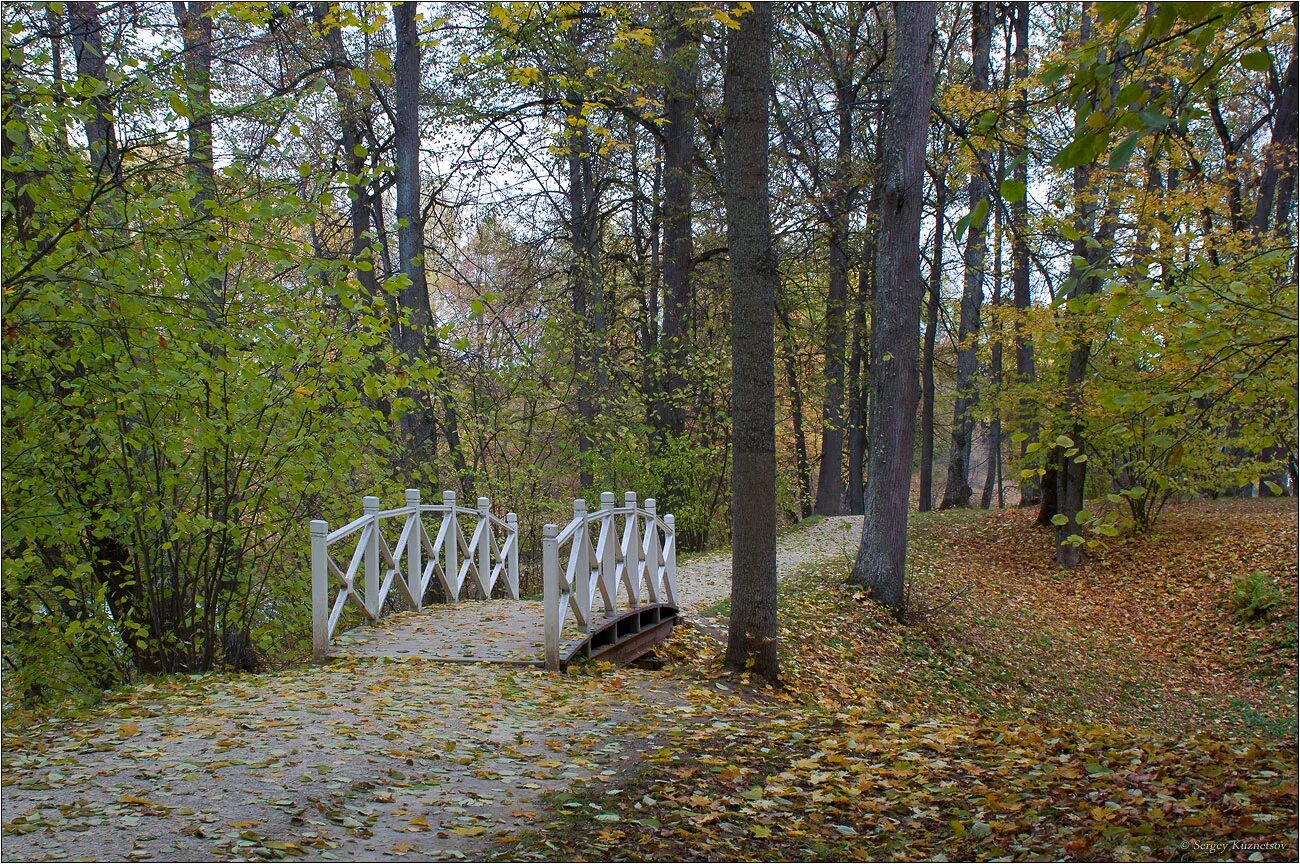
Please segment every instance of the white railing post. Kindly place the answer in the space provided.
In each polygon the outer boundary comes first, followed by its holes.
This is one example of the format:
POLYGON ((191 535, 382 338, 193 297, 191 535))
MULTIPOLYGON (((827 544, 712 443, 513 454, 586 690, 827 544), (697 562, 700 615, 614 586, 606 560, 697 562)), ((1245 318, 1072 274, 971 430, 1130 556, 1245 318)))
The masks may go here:
POLYGON ((600 559, 600 588, 607 618, 614 615, 617 607, 616 560, 616 545, 618 541, 616 530, 614 513, 615 497, 612 492, 602 492, 600 498, 601 521, 599 553, 600 559))
POLYGON ((560 593, 560 580, 557 535, 558 529, 555 524, 548 523, 543 526, 542 551, 544 602, 544 648, 546 667, 552 671, 559 671, 559 647, 563 609, 563 599, 560 593))
POLYGON ((324 520, 311 520, 310 526, 312 585, 312 649, 313 663, 324 663, 327 658, 329 639, 328 623, 329 609, 329 576, 327 560, 328 552, 328 523, 324 520))
POLYGON ((506 571, 511 597, 519 600, 519 543, 518 518, 516 513, 509 511, 506 515, 506 521, 508 528, 508 535, 507 539, 510 543, 506 566, 506 571))
POLYGON ((629 602, 633 605, 639 605, 639 582, 642 577, 642 565, 644 554, 641 544, 637 506, 637 492, 628 490, 624 495, 625 508, 629 511, 625 525, 622 546, 624 561, 624 582, 629 595, 629 602))
POLYGON ((380 499, 375 496, 364 496, 363 501, 363 514, 370 517, 368 527, 369 533, 364 555, 365 579, 365 608, 370 611, 372 618, 377 620, 380 614, 379 603, 380 571, 379 540, 379 521, 377 516, 380 506, 380 499))
POLYGON ((667 553, 665 563, 665 579, 667 591, 666 601, 670 603, 677 605, 676 574, 676 555, 675 516, 670 513, 664 517, 666 528, 666 545, 667 553))
POLYGON ((572 538, 572 555, 577 565, 574 570, 571 591, 576 594, 584 625, 590 630, 591 586, 590 547, 587 517, 587 504, 585 499, 575 499, 573 505, 573 519, 578 523, 572 538))
POLYGON ((422 552, 422 536, 421 495, 419 489, 406 489, 405 494, 406 506, 411 512, 408 517, 407 548, 406 582, 410 596, 414 601, 415 612, 422 608, 423 594, 421 587, 423 569, 422 552))
POLYGON ((644 509, 648 515, 644 532, 643 547, 645 562, 645 579, 648 591, 656 603, 662 599, 659 587, 659 567, 661 559, 659 541, 659 531, 657 521, 656 499, 647 497, 644 502, 644 509))
POLYGON ((479 585, 484 595, 484 599, 491 599, 493 585, 491 581, 492 570, 491 559, 491 535, 492 527, 490 517, 490 503, 488 497, 478 497, 476 502, 479 521, 479 528, 477 532, 479 540, 476 552, 479 585))
POLYGON ((444 570, 448 582, 452 587, 452 596, 448 598, 449 602, 458 602, 460 598, 459 561, 459 528, 456 510, 456 491, 446 489, 443 493, 443 502, 447 510, 443 517, 447 525, 444 542, 444 553, 445 559, 444 570))

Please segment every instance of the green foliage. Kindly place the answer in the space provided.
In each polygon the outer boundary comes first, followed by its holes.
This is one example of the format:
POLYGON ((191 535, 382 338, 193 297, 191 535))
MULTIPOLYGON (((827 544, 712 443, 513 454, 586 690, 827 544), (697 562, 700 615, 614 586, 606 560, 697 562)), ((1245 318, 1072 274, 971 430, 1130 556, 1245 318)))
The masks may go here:
POLYGON ((1284 605, 1285 597, 1270 578, 1261 570, 1256 570, 1246 574, 1241 574, 1234 579, 1232 586, 1231 601, 1239 619, 1246 623, 1252 622, 1270 617, 1284 605))
POLYGON ((1297 400, 1294 247, 1288 236, 1252 230, 1244 212, 1234 219, 1205 220, 1204 213, 1239 210, 1225 183, 1191 182, 1176 193, 1152 186, 1151 176, 1177 176, 1214 153, 1219 141, 1206 117, 1210 95, 1258 81, 1260 60, 1285 34, 1269 11, 1216 4, 1162 6, 1126 30, 1141 10, 1136 4, 1102 4, 1093 38, 1048 63, 1042 79, 1054 87, 1066 67, 1078 67, 1067 88, 1057 91, 1061 109, 1075 112, 1075 132, 1055 160, 1056 168, 1075 170, 1069 192, 1072 218, 1046 221, 1073 248, 1068 275, 1055 288, 1054 309, 1030 311, 1015 321, 1036 345, 1036 380, 1006 386, 999 403, 1026 446, 1022 476, 1040 476, 1063 458, 1087 465, 1088 493, 1123 508, 1096 520, 1089 530, 1102 536, 1152 527, 1170 497, 1223 493, 1257 481, 1280 468, 1280 455, 1294 447, 1297 400), (1081 386, 1069 386, 1067 375, 1072 352, 1086 348, 1086 374, 1081 386), (1239 69, 1224 61, 1253 46, 1256 54, 1239 69), (1180 138, 1152 137, 1146 131, 1179 128, 1180 138), (1116 238, 1133 224, 1133 242, 1116 238))
MULTIPOLYGON (((198 671, 222 664, 247 667, 304 635, 307 588, 301 531, 305 521, 384 477, 384 417, 365 393, 391 391, 386 322, 346 275, 345 262, 318 259, 309 240, 321 201, 311 189, 229 165, 210 188, 186 166, 184 139, 177 134, 124 150, 117 176, 107 175, 81 151, 60 145, 59 131, 86 122, 92 105, 34 98, 43 86, 11 52, 5 55, 4 92, 12 108, 5 131, 18 145, 5 158, 3 419, 6 439, 3 611, 8 694, 20 701, 43 701, 111 685, 137 672, 198 671)), ((147 88, 125 90, 116 108, 126 118, 150 113, 156 99, 147 88)), ((146 65, 140 75, 165 73, 146 65)))
POLYGON ((1047 86, 1058 87, 1076 108, 1073 139, 1052 158, 1056 167, 1065 170, 1094 163, 1109 150, 1117 135, 1121 139, 1110 155, 1108 168, 1117 169, 1126 166, 1139 142, 1204 115, 1194 99, 1216 87, 1221 71, 1236 59, 1246 70, 1266 71, 1272 63, 1267 51, 1258 49, 1263 33, 1257 32, 1223 45, 1219 37, 1243 14, 1242 4, 1221 2, 1160 4, 1135 28, 1134 21, 1142 12, 1142 3, 1100 3, 1095 12, 1101 34, 1046 65, 1039 76, 1047 86), (1127 60, 1152 45, 1183 52, 1191 61, 1188 92, 1180 94, 1175 88, 1117 87, 1115 81, 1127 60))

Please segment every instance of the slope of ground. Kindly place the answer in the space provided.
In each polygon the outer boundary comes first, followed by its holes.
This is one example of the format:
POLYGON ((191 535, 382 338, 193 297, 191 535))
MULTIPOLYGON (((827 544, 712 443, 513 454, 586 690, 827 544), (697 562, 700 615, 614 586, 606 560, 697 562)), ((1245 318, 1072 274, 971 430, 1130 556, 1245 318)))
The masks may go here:
MULTIPOLYGON (((576 778, 613 775, 659 734, 640 724, 634 734, 627 727, 632 718, 671 718, 683 703, 678 683, 643 670, 598 668, 565 677, 500 666, 360 659, 263 675, 207 675, 149 683, 116 693, 94 710, 67 709, 41 722, 7 727, 3 745, 3 832, 6 860, 166 860, 316 858, 480 859, 511 844, 520 829, 542 820, 541 793, 567 789, 576 778)), ((682 604, 692 612, 728 596, 729 558, 712 552, 681 562, 682 604)), ((782 535, 783 572, 790 573, 836 549, 828 541, 845 533, 834 519, 810 522, 782 535)))
POLYGON ((699 629, 676 640, 676 670, 692 706, 673 739, 674 747, 648 751, 640 770, 557 798, 558 812, 584 815, 559 819, 510 854, 548 858, 790 860, 1057 858, 1293 860, 1296 854, 1295 675, 1296 512, 1294 500, 1201 503, 1174 509, 1154 536, 1117 544, 1072 574, 1052 565, 1050 533, 1034 528, 1030 513, 943 513, 917 519, 913 548, 912 622, 903 627, 843 582, 845 565, 815 567, 782 585, 783 688, 736 691, 718 666, 721 646, 699 629), (1284 607, 1253 625, 1238 622, 1230 595, 1236 574, 1263 571, 1285 597, 1284 607), (593 807, 605 820, 593 831, 593 807))
MULTIPOLYGON (((716 626, 682 628, 669 645, 673 661, 663 673, 593 666, 566 677, 495 667, 366 660, 276 674, 199 676, 127 689, 97 708, 6 731, 3 799, 5 859, 400 858, 410 859, 559 858, 814 859, 1008 857, 1295 858, 1295 503, 1282 501, 1197 504, 1173 511, 1154 537, 1117 545, 1079 572, 1062 574, 1051 564, 1051 539, 1024 513, 944 512, 915 520, 913 608, 944 606, 902 626, 843 581, 860 521, 823 519, 781 537, 784 687, 763 690, 721 673, 716 626), (1235 576, 1259 570, 1282 592, 1286 604, 1258 623, 1238 623, 1230 597, 1235 576)), ((726 613, 726 556, 684 560, 680 573, 689 609, 726 613)))

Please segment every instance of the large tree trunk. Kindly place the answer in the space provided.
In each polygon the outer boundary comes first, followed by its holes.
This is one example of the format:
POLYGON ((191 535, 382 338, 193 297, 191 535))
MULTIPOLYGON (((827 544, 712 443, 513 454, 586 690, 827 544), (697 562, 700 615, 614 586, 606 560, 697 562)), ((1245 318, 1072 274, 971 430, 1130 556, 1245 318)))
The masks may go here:
POLYGON ((692 184, 695 120, 698 79, 699 36, 697 29, 687 22, 688 8, 679 4, 664 4, 663 12, 667 19, 668 33, 664 49, 664 60, 668 74, 665 92, 665 112, 662 215, 664 244, 663 263, 664 299, 665 393, 662 398, 660 427, 674 437, 682 435, 685 427, 685 381, 682 371, 686 365, 686 347, 691 332, 692 206, 692 184))
MULTIPOLYGON (((120 214, 114 210, 120 193, 121 150, 117 140, 112 101, 108 94, 108 76, 98 4, 94 2, 68 3, 69 27, 78 78, 96 80, 105 84, 90 100, 95 110, 85 121, 85 132, 90 160, 96 171, 97 182, 114 190, 103 209, 105 221, 114 228, 120 227, 120 214)), ((87 530, 80 537, 85 559, 92 565, 95 581, 103 587, 106 601, 115 623, 145 625, 156 631, 146 580, 132 548, 118 535, 99 536, 96 530, 87 530)), ((132 664, 139 670, 148 674, 174 671, 158 648, 161 643, 156 639, 123 638, 123 644, 132 664)), ((92 481, 105 454, 100 446, 88 446, 79 454, 84 462, 80 477, 92 481)), ((89 487, 74 489, 82 504, 94 504, 93 481, 89 487)), ((56 393, 64 386, 66 372, 56 378, 56 393)), ((129 415, 124 422, 134 428, 138 418, 129 415)), ((133 458, 139 459, 140 449, 128 446, 133 458)))
MULTIPOLYGON (((1087 466, 1083 458, 1084 428, 1080 410, 1092 343, 1083 331, 1082 322, 1073 321, 1066 305, 1066 330, 1070 336, 1070 349, 1066 370, 1064 409, 1068 417, 1072 448, 1054 448, 1056 493, 1056 561, 1063 567, 1072 568, 1083 562, 1084 554, 1078 515, 1084 508, 1087 466)), ((1083 165, 1074 169, 1072 179, 1076 212, 1074 228, 1081 237, 1074 245, 1070 282, 1073 286, 1067 299, 1074 299, 1096 293, 1100 289, 1101 279, 1091 272, 1107 250, 1114 235, 1116 214, 1114 202, 1109 203, 1098 227, 1094 165, 1083 165)), ((1085 44, 1090 38, 1092 21, 1090 12, 1085 5, 1080 30, 1080 41, 1085 44)))
POLYGON ((210 2, 173 2, 173 8, 181 31, 184 48, 184 65, 189 115, 188 126, 188 155, 187 166, 197 185, 194 207, 200 214, 215 198, 215 172, 213 150, 213 111, 211 90, 213 21, 210 16, 210 2))
MULTIPOLYGON (((208 248, 220 247, 219 224, 213 212, 217 204, 213 133, 214 115, 212 92, 213 33, 212 4, 207 2, 178 2, 172 3, 184 46, 184 72, 188 118, 187 141, 187 170, 193 190, 192 202, 208 248)), ((174 624, 164 629, 174 633, 185 648, 161 649, 175 668, 211 668, 218 644, 215 638, 196 640, 183 632, 184 622, 192 619, 181 606, 181 593, 172 591, 169 600, 157 601, 172 607, 161 611, 161 618, 174 624)), ((230 498, 225 492, 220 452, 200 447, 198 465, 207 513, 217 526, 228 525, 230 498)), ((221 622, 222 641, 233 635, 225 626, 234 583, 225 578, 224 544, 219 538, 205 564, 217 575, 216 592, 206 605, 210 623, 202 628, 211 635, 219 618, 221 622)), ((225 325, 226 283, 215 255, 206 262, 211 275, 196 280, 195 297, 213 330, 225 325)), ((225 350, 210 337, 204 337, 202 344, 210 358, 217 359, 225 350)), ((205 400, 203 411, 210 413, 213 409, 212 400, 205 400)), ((218 372, 218 382, 226 373, 218 372)))
POLYGON ((919 512, 930 512, 933 506, 934 428, 935 394, 934 360, 942 282, 945 214, 947 203, 946 177, 940 172, 932 172, 931 176, 935 189, 935 217, 933 231, 931 268, 929 278, 922 360, 922 392, 919 512))
MULTIPOLYGON (((964 259, 965 281, 960 309, 955 386, 956 392, 945 490, 940 509, 968 506, 971 498, 970 473, 971 447, 975 424, 974 410, 977 403, 978 342, 986 255, 985 219, 970 218, 964 259)), ((987 91, 991 32, 992 2, 977 2, 972 5, 972 90, 978 93, 987 91)), ((984 174, 988 154, 978 150, 969 181, 969 206, 973 215, 981 203, 989 204, 989 187, 984 174)))
MULTIPOLYGON (((66 86, 63 56, 63 42, 65 31, 63 20, 63 11, 56 5, 49 3, 46 7, 46 14, 49 30, 51 57, 51 75, 55 100, 62 102, 66 97, 66 86)), ((65 116, 54 118, 55 128, 54 140, 58 149, 66 153, 71 148, 65 116)), ((11 143, 6 135, 0 145, 8 147, 11 143)), ((20 187, 24 184, 16 184, 20 187)))
MULTIPOLYGON (((646 220, 643 209, 647 199, 642 190, 642 137, 637 121, 630 117, 626 119, 627 139, 630 150, 630 183, 631 187, 630 218, 633 280, 636 288, 638 315, 637 322, 638 342, 642 358, 653 358, 658 337, 657 298, 651 296, 654 277, 648 264, 652 257, 649 236, 646 232, 646 220), (652 316, 652 302, 656 312, 652 316)), ((656 418, 653 408, 656 397, 656 380, 652 363, 641 361, 639 382, 646 409, 644 416, 647 426, 653 429, 656 418)))
MULTIPOLYGON (((1010 203, 1012 241, 1012 282, 1013 304, 1017 312, 1015 327, 1015 353, 1017 382, 1021 387, 1034 381, 1035 375, 1033 342, 1024 335, 1024 318, 1031 306, 1027 192, 1010 203)), ((1013 57, 1016 92, 1013 100, 1015 121, 1023 134, 1028 134, 1028 110, 1025 89, 1028 85, 1029 2, 1016 2, 1014 6, 1015 49, 1013 57)), ((1028 147, 1019 142, 1013 150, 1013 177, 1021 189, 1026 189, 1028 181, 1028 147)), ((1020 506, 1039 503, 1042 493, 1037 477, 1031 476, 1022 480, 1020 506)), ((1025 428, 1027 437, 1020 447, 1022 459, 1029 442, 1037 438, 1037 424, 1025 428)))
MULTIPOLYGON (((1001 388, 1003 368, 1003 350, 1001 328, 997 307, 1001 305, 1002 263, 1002 239, 1003 231, 1000 195, 993 193, 994 208, 992 298, 992 320, 997 330, 993 333, 990 354, 990 377, 995 396, 1001 388)), ((985 483, 981 495, 981 508, 990 509, 996 492, 999 509, 1003 506, 1003 492, 1001 486, 1002 425, 997 402, 994 400, 992 416, 988 429, 985 483)), ((1004 158, 1000 151, 996 176, 1001 178, 1004 168, 1004 158)))
POLYGON ((834 173, 831 184, 828 245, 829 261, 829 277, 824 329, 825 388, 823 402, 823 427, 815 512, 822 515, 844 514, 848 499, 843 473, 845 436, 844 405, 845 314, 848 291, 849 264, 848 253, 849 213, 854 185, 852 181, 852 96, 848 81, 841 81, 836 86, 837 149, 834 173))
POLYGON ((1043 474, 1039 488, 1040 492, 1039 507, 1035 522, 1040 527, 1052 526, 1052 518, 1058 513, 1056 467, 1054 462, 1047 466, 1043 474))
POLYGON ((850 580, 871 589, 872 598, 897 611, 903 610, 909 495, 911 482, 918 383, 918 324, 923 287, 920 271, 920 222, 926 137, 934 84, 934 31, 936 6, 933 2, 894 3, 897 37, 892 90, 882 145, 882 193, 872 310, 870 382, 869 458, 862 539, 850 580))
POLYGON ((740 18, 740 29, 728 32, 724 104, 725 201, 732 293, 732 407, 733 431, 732 506, 732 575, 731 609, 726 660, 729 669, 752 672, 773 681, 779 673, 777 650, 777 578, 775 552, 775 494, 774 311, 776 272, 768 194, 768 118, 771 83, 772 4, 757 4, 740 18))
MULTIPOLYGON (((395 215, 398 222, 398 254, 400 271, 408 281, 398 294, 399 307, 404 316, 399 333, 398 349, 413 361, 427 357, 426 335, 431 323, 431 312, 424 265, 424 238, 422 212, 420 206, 419 127, 420 57, 416 18, 417 4, 413 2, 393 3, 396 38, 395 76, 395 121, 394 151, 396 192, 395 215)), ((434 421, 421 399, 415 408, 403 418, 404 430, 413 449, 420 447, 433 431, 434 421)))

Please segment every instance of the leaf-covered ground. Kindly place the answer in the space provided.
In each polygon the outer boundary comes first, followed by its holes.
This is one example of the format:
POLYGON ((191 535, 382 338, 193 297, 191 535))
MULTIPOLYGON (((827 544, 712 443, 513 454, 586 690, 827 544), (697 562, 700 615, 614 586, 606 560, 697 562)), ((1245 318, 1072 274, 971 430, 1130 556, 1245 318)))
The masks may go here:
MULTIPOLYGON (((943 513, 916 520, 913 608, 933 610, 904 627, 843 583, 847 563, 826 531, 845 530, 852 549, 855 522, 819 526, 803 560, 827 554, 782 583, 784 687, 766 690, 722 674, 715 626, 679 628, 665 670, 590 668, 565 677, 499 667, 366 660, 264 675, 216 675, 142 685, 117 694, 98 708, 5 728, 3 788, 5 860, 68 859, 664 859, 1065 858, 1294 859, 1296 855, 1295 676, 1296 512, 1293 500, 1194 504, 1172 511, 1155 536, 1118 545, 1080 571, 1064 575, 1051 564, 1050 538, 1023 513, 943 513), (1234 578, 1257 570, 1278 590, 1283 606, 1251 625, 1238 622, 1231 599, 1234 578)), ((806 529, 782 540, 787 554, 808 536, 806 529)))
POLYGON ((624 697, 616 686, 593 688, 590 680, 506 667, 381 660, 340 663, 268 675, 216 676, 132 688, 87 714, 60 716, 6 735, 4 744, 4 841, 6 860, 154 860, 273 859, 302 856, 362 860, 382 858, 473 860, 538 817, 539 793, 615 767, 628 756, 618 745, 624 697))
POLYGON ((667 748, 648 750, 640 768, 553 799, 561 816, 508 854, 564 859, 854 860, 865 859, 1296 859, 1295 669, 1296 517, 1294 502, 1233 501, 1174 508, 1154 536, 1118 544, 1072 574, 1052 565, 1050 536, 1025 512, 941 514, 918 519, 912 558, 916 585, 912 607, 933 610, 904 628, 843 583, 845 566, 821 566, 782 586, 783 689, 747 688, 723 676, 717 663, 721 646, 697 629, 674 641, 675 674, 687 689, 691 713, 667 748), (1238 622, 1230 595, 1236 575, 1261 570, 1286 599, 1269 618, 1248 625, 1238 622))

